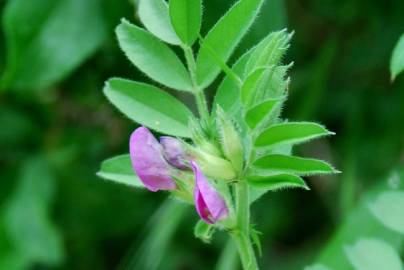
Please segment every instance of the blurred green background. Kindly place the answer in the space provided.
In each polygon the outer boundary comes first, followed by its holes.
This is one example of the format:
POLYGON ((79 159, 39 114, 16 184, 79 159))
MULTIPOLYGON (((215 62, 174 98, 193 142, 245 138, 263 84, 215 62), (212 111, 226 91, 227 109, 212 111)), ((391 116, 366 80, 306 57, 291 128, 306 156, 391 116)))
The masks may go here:
MULTIPOLYGON (((127 151, 128 136, 136 126, 117 112, 102 95, 103 82, 110 77, 117 76, 140 80, 147 80, 124 56, 117 46, 114 29, 122 16, 139 24, 134 3, 124 0, 0 0, 2 23, 0 37, 0 269, 216 269, 237 269, 234 253, 224 234, 218 233, 211 246, 194 239, 193 226, 198 219, 192 208, 168 201, 165 193, 154 194, 103 181, 95 176, 101 160, 127 151)), ((338 134, 297 149, 302 155, 323 158, 344 172, 338 176, 309 178, 312 191, 291 190, 268 194, 253 207, 254 222, 262 233, 263 256, 261 260, 262 269, 300 269, 317 260, 338 260, 338 240, 332 237, 354 215, 355 226, 348 225, 352 234, 375 230, 383 234, 358 207, 366 196, 386 187, 404 188, 402 165, 404 160, 404 75, 399 76, 394 83, 390 82, 389 61, 393 47, 404 30, 404 0, 379 1, 375 0, 268 0, 255 24, 234 56, 239 55, 271 31, 286 28, 296 31, 286 61, 294 61, 291 77, 290 98, 283 113, 286 119, 319 121, 338 134)), ((204 0, 204 34, 230 6, 232 0, 204 0)), ((194 102, 187 96, 178 96, 192 107, 194 102)), ((209 90, 210 99, 214 94, 216 83, 209 90)), ((403 247, 401 239, 396 244, 403 247)), ((350 269, 347 264, 340 269, 350 269)))

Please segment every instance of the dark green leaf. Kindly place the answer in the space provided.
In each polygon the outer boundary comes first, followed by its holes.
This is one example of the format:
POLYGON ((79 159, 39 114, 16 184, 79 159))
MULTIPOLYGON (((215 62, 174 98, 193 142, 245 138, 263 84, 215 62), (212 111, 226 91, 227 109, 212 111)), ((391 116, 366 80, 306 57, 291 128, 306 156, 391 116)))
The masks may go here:
POLYGON ((178 36, 182 42, 188 45, 192 45, 198 37, 201 25, 202 15, 202 0, 170 0, 169 5, 169 10, 172 24, 178 36))
POLYGON ((188 72, 176 54, 167 46, 151 34, 140 28, 131 24, 127 20, 122 20, 121 24, 117 27, 116 32, 120 46, 125 53, 129 60, 148 76, 158 82, 175 89, 187 91, 192 91, 192 85, 188 72))
POLYGON ((133 169, 131 164, 131 160, 129 155, 121 155, 106 160, 102 162, 100 170, 97 174, 101 178, 123 184, 135 187, 145 187, 140 180, 136 175, 133 169))
POLYGON ((325 162, 320 160, 304 158, 294 156, 273 154, 261 157, 253 162, 253 166, 262 171, 269 173, 279 172, 284 173, 289 173, 301 175, 326 174, 331 173, 338 173, 332 166, 325 162))
POLYGON ((295 175, 289 174, 273 174, 275 175, 261 176, 249 176, 247 179, 249 185, 255 188, 269 190, 275 190, 291 188, 302 188, 308 190, 310 189, 305 182, 301 177, 295 175))
MULTIPOLYGON (((204 40, 205 43, 216 51, 217 55, 225 61, 227 61, 236 47, 250 27, 256 18, 262 4, 264 0, 240 0, 223 16, 207 35, 204 40)), ((198 84, 202 87, 206 87, 216 78, 220 71, 220 68, 205 49, 201 48, 197 58, 197 74, 198 84)))
POLYGON ((329 135, 335 134, 327 130, 322 126, 318 124, 309 122, 286 122, 271 126, 259 135, 255 142, 255 146, 260 147, 266 147, 285 144, 296 144, 306 142, 313 139, 329 135))
POLYGON ((6 88, 22 90, 46 88, 63 79, 68 75, 98 49, 106 36, 105 28, 100 9, 100 0, 61 0, 57 1, 51 0, 15 0, 9 1, 4 11, 4 25, 5 39, 7 43, 7 65, 2 79, 0 88, 6 88))
POLYGON ((188 129, 188 119, 193 115, 186 106, 171 95, 151 85, 123 79, 114 78, 109 80, 104 87, 104 93, 108 98, 118 109, 132 120, 148 127, 167 134, 175 136, 186 137, 190 136, 188 129))
POLYGON ((154 35, 164 41, 171 44, 178 45, 181 43, 174 30, 171 24, 170 19, 168 6, 165 0, 140 0, 138 6, 138 11, 139 17, 142 22, 147 29, 154 35))

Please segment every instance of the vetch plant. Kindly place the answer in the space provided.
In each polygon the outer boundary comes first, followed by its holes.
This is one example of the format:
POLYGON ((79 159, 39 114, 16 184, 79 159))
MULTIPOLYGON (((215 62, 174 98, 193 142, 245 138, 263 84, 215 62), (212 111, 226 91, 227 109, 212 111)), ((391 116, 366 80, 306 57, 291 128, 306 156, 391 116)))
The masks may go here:
POLYGON ((257 238, 257 232, 253 230, 250 220, 250 205, 266 192, 289 188, 309 189, 302 177, 307 175, 337 173, 335 169, 324 161, 294 156, 292 152, 292 146, 333 134, 320 124, 308 122, 292 122, 280 118, 283 104, 287 98, 289 81, 287 73, 293 64, 283 64, 282 59, 288 48, 292 35, 285 30, 271 33, 237 60, 231 69, 227 63, 231 55, 258 15, 264 0, 240 0, 217 22, 205 37, 201 37, 202 5, 201 0, 170 0, 168 4, 163 0, 139 0, 139 16, 146 30, 124 19, 116 29, 119 45, 132 63, 159 86, 114 77, 105 83, 104 94, 125 115, 141 125, 130 136, 130 154, 113 158, 102 163, 99 175, 104 178, 137 187, 142 186, 153 192, 167 191, 175 198, 194 206, 201 219, 196 225, 195 235, 208 242, 214 230, 224 230, 233 238, 237 246, 244 269, 258 269, 253 243, 257 238), (162 90, 163 87, 184 92, 194 96, 198 112, 197 116, 174 96, 162 90), (218 88, 213 103, 208 105, 204 91, 217 78, 222 70, 226 76, 218 88), (184 54, 185 64, 169 45, 178 47, 184 54), (157 140, 149 129, 169 135, 157 140))

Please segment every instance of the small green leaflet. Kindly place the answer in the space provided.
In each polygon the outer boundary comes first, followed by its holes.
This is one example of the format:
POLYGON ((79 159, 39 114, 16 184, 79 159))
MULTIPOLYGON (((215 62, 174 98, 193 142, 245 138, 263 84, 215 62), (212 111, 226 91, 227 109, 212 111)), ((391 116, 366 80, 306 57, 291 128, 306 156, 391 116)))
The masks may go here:
POLYGON ((124 51, 129 60, 148 76, 154 80, 171 88, 179 90, 190 91, 192 90, 192 85, 190 77, 186 69, 181 61, 175 53, 166 45, 151 34, 144 30, 134 25, 123 19, 120 25, 116 28, 116 32, 121 49, 124 51))
POLYGON ((245 72, 248 74, 254 70, 260 67, 267 66, 277 66, 286 52, 289 47, 289 43, 293 35, 287 33, 286 29, 276 32, 274 32, 269 35, 256 47, 252 53, 250 58, 246 66, 245 72))
POLYGON ((357 270, 380 270, 384 269, 389 270, 403 270, 403 265, 401 261, 398 253, 391 245, 384 241, 376 238, 363 238, 358 241, 354 246, 345 246, 345 253, 353 267, 357 270))
POLYGON ((97 174, 101 178, 130 186, 138 188, 145 187, 140 180, 136 175, 132 168, 131 161, 129 154, 125 154, 127 155, 122 155, 111 158, 106 160, 102 162, 100 170, 97 174))
POLYGON ((376 200, 369 205, 372 214, 383 224, 388 228, 400 233, 404 235, 404 191, 387 191, 380 194, 376 199, 376 200))
POLYGON ((123 79, 115 78, 106 82, 104 89, 104 93, 113 105, 128 117, 136 122, 155 130, 169 135, 183 137, 190 137, 190 133, 188 129, 188 121, 192 114, 190 110, 186 106, 171 95, 151 85, 123 79))
POLYGON ((255 147, 272 147, 284 144, 297 144, 302 143, 321 137, 334 134, 323 127, 323 126, 316 123, 306 122, 286 122, 284 123, 276 124, 263 131, 258 137, 255 142, 255 147))
POLYGON ((299 157, 287 155, 272 154, 261 157, 253 162, 253 166, 261 172, 274 173, 274 172, 291 173, 301 175, 326 174, 335 173, 339 172, 326 162, 319 160, 299 157))
POLYGON ((201 25, 202 17, 202 0, 169 0, 169 10, 171 21, 177 35, 181 40, 184 43, 191 46, 195 41, 198 37, 201 25))
POLYGON ((404 34, 402 34, 400 38, 393 51, 390 63, 390 69, 392 81, 395 79, 397 75, 403 71, 404 71, 404 34))
POLYGON ((254 129, 265 119, 270 119, 273 111, 277 106, 280 102, 280 99, 269 99, 255 106, 249 110, 247 112, 245 116, 245 120, 250 129, 254 129))
POLYGON ((308 190, 310 189, 305 182, 301 177, 291 174, 275 174, 273 175, 264 176, 256 175, 252 176, 248 176, 247 179, 249 185, 255 188, 269 190, 275 190, 291 188, 302 188, 308 190))
POLYGON ((170 44, 177 45, 181 43, 174 30, 171 24, 170 19, 168 6, 165 0, 140 0, 138 6, 138 11, 139 17, 145 27, 149 31, 154 35, 163 41, 170 44))
MULTIPOLYGON (((220 57, 226 62, 233 52, 254 21, 262 5, 263 0, 240 0, 224 15, 210 31, 205 38, 204 41, 208 46, 215 49, 216 53, 220 57)), ((201 48, 197 58, 197 76, 198 84, 203 88, 209 85, 217 76, 220 72, 220 68, 215 61, 210 55, 206 49, 201 48)))
POLYGON ((256 96, 256 91, 261 80, 264 74, 270 67, 260 67, 253 71, 244 81, 241 87, 240 93, 241 97, 241 101, 244 105, 244 106, 248 108, 253 102, 256 96))

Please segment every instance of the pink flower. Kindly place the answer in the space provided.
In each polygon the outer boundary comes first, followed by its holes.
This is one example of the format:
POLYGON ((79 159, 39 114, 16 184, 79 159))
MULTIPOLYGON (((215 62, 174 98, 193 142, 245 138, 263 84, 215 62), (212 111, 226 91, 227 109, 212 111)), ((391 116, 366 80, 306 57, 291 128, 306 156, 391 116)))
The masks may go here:
POLYGON ((224 200, 216 190, 210 185, 208 181, 202 173, 199 167, 195 162, 191 162, 192 167, 195 175, 195 182, 194 197, 196 209, 200 217, 207 223, 211 224, 215 223, 219 220, 226 218, 228 214, 228 210, 226 204, 224 200))
POLYGON ((155 192, 159 190, 171 190, 176 189, 176 185, 174 181, 171 177, 170 166, 164 158, 163 153, 163 149, 159 143, 148 129, 144 127, 138 127, 132 134, 130 138, 130 154, 133 168, 138 176, 148 190, 155 192))

